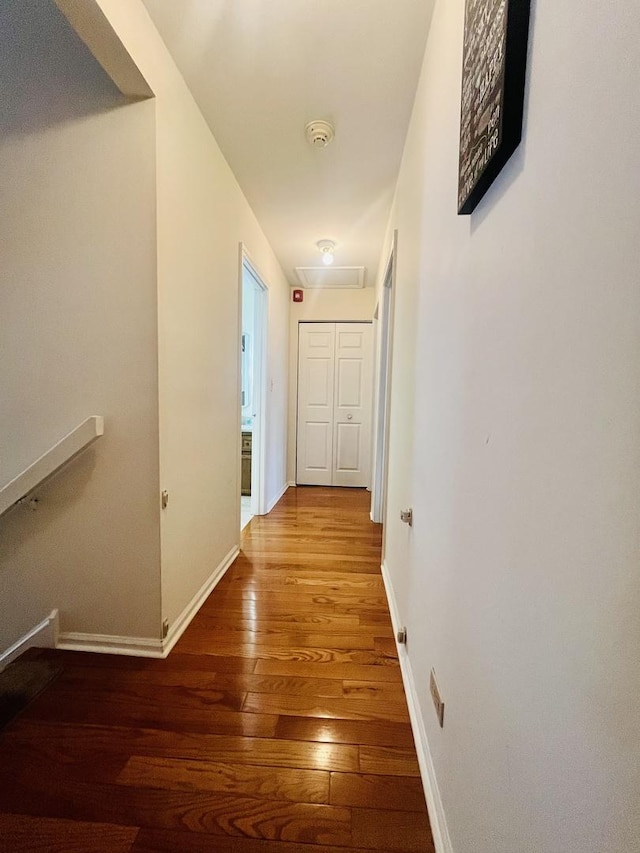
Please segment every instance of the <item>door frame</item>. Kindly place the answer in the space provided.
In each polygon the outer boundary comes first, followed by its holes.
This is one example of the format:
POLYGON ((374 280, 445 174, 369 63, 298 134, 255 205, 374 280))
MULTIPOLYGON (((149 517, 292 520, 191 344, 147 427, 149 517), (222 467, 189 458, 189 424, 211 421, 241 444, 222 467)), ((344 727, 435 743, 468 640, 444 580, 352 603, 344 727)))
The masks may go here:
POLYGON ((371 520, 376 523, 385 523, 387 506, 388 460, 391 386, 394 318, 396 283, 397 233, 395 229, 390 254, 385 269, 381 297, 376 308, 379 334, 376 335, 376 392, 374 408, 374 426, 372 476, 371 520))
POLYGON ((255 285, 255 308, 254 323, 256 331, 253 347, 254 406, 255 414, 252 432, 251 485, 251 503, 253 515, 266 515, 266 451, 267 423, 268 339, 269 287, 247 250, 244 244, 240 242, 239 255, 238 370, 237 384, 238 392, 238 448, 237 452, 238 468, 237 500, 238 512, 238 527, 240 527, 241 481, 242 357, 242 324, 243 288, 245 274, 249 275, 255 285))

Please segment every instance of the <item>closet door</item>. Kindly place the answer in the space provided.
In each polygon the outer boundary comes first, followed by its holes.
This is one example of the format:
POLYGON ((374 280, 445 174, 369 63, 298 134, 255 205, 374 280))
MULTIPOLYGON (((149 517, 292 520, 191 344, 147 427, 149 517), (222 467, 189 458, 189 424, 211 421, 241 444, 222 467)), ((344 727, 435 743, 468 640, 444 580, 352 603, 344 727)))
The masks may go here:
POLYGON ((332 485, 333 465, 335 343, 335 323, 300 323, 299 328, 297 461, 297 483, 304 485, 332 485))
POLYGON ((372 325, 365 323, 337 323, 335 329, 334 429, 332 485, 339 486, 364 487, 369 486, 372 394, 372 325))
POLYGON ((369 485, 370 461, 372 385, 372 326, 367 323, 300 323, 299 329, 297 448, 297 469, 296 482, 301 485, 313 485, 365 487, 369 485))

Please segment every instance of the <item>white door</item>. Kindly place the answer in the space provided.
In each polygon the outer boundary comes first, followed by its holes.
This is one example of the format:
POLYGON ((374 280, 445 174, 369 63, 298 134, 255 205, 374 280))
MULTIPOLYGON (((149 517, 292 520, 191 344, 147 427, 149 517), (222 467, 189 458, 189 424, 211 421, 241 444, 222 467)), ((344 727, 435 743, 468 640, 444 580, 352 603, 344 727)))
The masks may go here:
POLYGON ((335 324, 300 324, 299 345, 297 461, 297 482, 301 484, 320 485, 332 485, 333 459, 333 430, 335 347, 335 324))
POLYGON ((302 484, 364 487, 369 485, 372 371, 372 336, 370 323, 301 323, 299 329, 297 483, 302 484))
POLYGON ((372 324, 336 324, 335 341, 334 426, 333 486, 369 486, 372 377, 372 324))

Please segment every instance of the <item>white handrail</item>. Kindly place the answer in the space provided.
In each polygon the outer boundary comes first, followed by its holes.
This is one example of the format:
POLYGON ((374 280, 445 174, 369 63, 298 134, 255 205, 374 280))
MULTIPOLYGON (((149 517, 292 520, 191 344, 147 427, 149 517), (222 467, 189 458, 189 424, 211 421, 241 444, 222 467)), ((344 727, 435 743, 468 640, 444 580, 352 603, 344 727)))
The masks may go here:
POLYGON ((24 471, 0 489, 0 516, 21 500, 98 438, 104 434, 104 418, 100 416, 91 416, 78 426, 35 461, 24 471))

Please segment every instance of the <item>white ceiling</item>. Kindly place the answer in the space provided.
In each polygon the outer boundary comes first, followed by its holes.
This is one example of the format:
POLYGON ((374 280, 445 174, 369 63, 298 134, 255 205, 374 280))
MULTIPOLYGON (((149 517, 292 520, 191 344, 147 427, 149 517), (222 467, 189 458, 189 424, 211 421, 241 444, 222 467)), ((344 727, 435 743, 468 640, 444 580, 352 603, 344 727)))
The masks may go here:
POLYGON ((293 268, 320 264, 316 241, 327 238, 336 242, 335 263, 343 266, 366 266, 366 285, 373 286, 408 125, 433 6, 432 0, 179 0, 143 0, 191 90, 274 249, 291 284, 299 284, 293 268), (327 149, 313 149, 305 139, 304 126, 314 118, 333 122, 337 137, 327 149))

